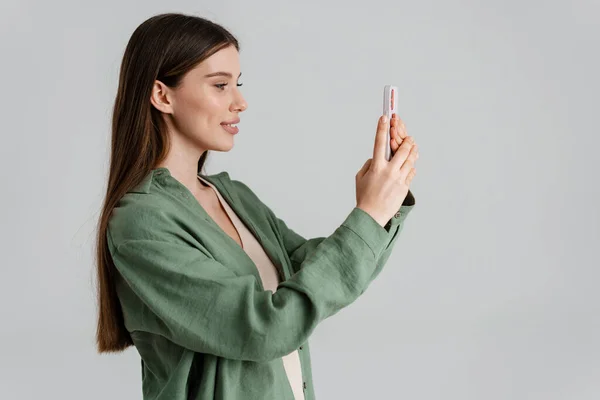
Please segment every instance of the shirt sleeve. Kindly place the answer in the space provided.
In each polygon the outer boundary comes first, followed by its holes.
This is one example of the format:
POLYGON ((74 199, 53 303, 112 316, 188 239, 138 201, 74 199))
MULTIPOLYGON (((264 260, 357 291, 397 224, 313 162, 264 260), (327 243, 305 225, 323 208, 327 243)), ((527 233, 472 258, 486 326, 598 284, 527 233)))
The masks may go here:
MULTIPOLYGON (((307 256, 316 249, 326 237, 316 237, 307 239, 288 226, 286 222, 275 214, 270 207, 260 200, 260 198, 244 183, 238 180, 231 180, 236 189, 245 192, 246 196, 250 196, 256 204, 258 202, 275 223, 283 242, 283 246, 291 261, 292 267, 294 273, 298 272, 307 256)), ((374 275, 370 278, 369 283, 377 276, 388 259, 406 218, 415 205, 415 199, 411 191, 409 190, 400 209, 387 223, 384 228, 388 235, 384 250, 377 258, 377 266, 374 275)))
POLYGON ((230 359, 254 361, 266 361, 282 357, 306 342, 318 323, 352 303, 363 292, 375 270, 379 256, 388 243, 388 234, 369 214, 355 207, 340 226, 329 236, 325 238, 303 259, 301 269, 289 279, 281 283, 275 293, 259 289, 253 275, 238 276, 229 268, 173 233, 178 229, 159 212, 144 215, 144 224, 149 232, 115 242, 108 229, 107 237, 113 261, 119 277, 117 288, 122 304, 136 304, 133 308, 124 307, 125 322, 129 331, 140 330, 160 335, 185 348, 230 359))
MULTIPOLYGON (((283 239, 283 244, 292 264, 293 272, 297 272, 302 267, 302 263, 311 252, 315 250, 326 237, 318 237, 306 239, 291 228, 287 224, 283 219, 277 216, 268 206, 262 203, 267 212, 275 222, 280 234, 283 239)), ((377 277, 390 256, 399 235, 403 228, 405 219, 415 205, 415 199, 410 189, 400 209, 389 221, 384 228, 388 234, 388 240, 382 253, 378 256, 376 268, 374 274, 370 277, 369 283, 377 277)))

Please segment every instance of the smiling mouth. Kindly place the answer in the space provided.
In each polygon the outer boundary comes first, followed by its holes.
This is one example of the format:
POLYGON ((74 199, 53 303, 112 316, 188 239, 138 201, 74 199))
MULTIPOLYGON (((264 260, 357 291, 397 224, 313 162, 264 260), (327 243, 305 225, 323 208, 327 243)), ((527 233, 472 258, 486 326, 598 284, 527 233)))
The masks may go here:
POLYGON ((231 134, 237 134, 239 131, 239 127, 238 129, 237 124, 221 124, 221 125, 224 129, 225 130, 231 134))

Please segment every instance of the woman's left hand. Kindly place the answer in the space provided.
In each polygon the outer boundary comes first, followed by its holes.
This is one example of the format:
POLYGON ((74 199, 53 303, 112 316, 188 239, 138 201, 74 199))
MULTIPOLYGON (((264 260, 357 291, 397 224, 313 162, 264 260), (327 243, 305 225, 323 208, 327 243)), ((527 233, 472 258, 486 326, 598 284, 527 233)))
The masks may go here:
POLYGON ((393 155, 399 147, 402 142, 407 136, 406 128, 402 120, 394 113, 390 122, 390 138, 392 154, 393 155))

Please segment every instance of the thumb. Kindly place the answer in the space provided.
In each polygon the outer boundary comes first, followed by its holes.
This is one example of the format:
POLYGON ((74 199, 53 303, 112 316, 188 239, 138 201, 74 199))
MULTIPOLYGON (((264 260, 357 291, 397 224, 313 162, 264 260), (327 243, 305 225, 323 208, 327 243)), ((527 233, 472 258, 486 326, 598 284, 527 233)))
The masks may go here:
POLYGON ((372 158, 369 158, 364 164, 363 166, 358 172, 356 176, 357 180, 360 180, 369 169, 370 166, 372 161, 372 158))

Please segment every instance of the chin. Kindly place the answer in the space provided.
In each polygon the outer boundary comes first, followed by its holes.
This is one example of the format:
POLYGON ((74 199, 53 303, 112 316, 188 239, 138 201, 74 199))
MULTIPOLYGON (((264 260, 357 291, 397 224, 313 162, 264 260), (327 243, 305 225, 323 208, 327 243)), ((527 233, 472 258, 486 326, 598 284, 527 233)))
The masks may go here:
POLYGON ((230 151, 234 146, 234 141, 232 137, 228 142, 224 140, 223 141, 219 143, 215 143, 211 146, 208 146, 208 151, 226 152, 230 151))

